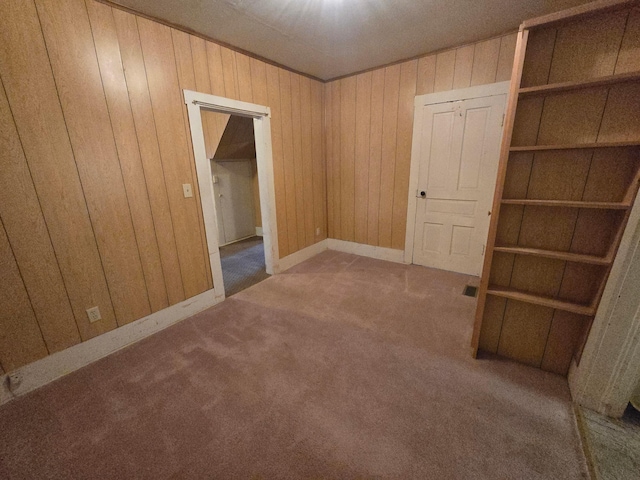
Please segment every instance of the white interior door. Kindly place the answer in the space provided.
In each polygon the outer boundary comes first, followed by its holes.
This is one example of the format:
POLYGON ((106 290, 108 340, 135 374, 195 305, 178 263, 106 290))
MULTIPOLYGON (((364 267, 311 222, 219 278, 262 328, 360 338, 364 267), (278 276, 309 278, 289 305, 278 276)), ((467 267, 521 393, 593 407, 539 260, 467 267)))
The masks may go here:
POLYGON ((426 266, 478 276, 481 271, 489 223, 491 206, 496 179, 506 94, 427 105, 421 106, 422 126, 419 154, 419 166, 413 252, 413 263, 426 266))
POLYGON ((224 245, 240 239, 255 235, 255 219, 253 185, 253 172, 250 159, 240 161, 212 161, 212 172, 214 176, 214 189, 215 203, 218 214, 218 226, 219 244, 224 245))

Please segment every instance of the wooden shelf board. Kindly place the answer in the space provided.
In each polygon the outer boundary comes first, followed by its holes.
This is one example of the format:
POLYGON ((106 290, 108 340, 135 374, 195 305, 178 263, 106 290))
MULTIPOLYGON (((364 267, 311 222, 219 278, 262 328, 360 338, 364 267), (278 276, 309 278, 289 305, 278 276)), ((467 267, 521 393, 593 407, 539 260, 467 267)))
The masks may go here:
POLYGON ((609 148, 629 147, 640 146, 640 141, 632 141, 628 142, 611 142, 575 144, 542 145, 528 146, 513 146, 508 149, 512 152, 521 152, 536 151, 557 150, 580 149, 609 148))
POLYGON ((493 251, 516 254, 541 257, 562 260, 572 262, 599 265, 608 265, 612 263, 611 258, 603 257, 559 251, 530 248, 515 246, 495 246, 493 251))
POLYGON ((607 202, 592 202, 580 201, 558 200, 518 199, 502 199, 500 203, 504 204, 536 206, 558 207, 577 208, 604 209, 615 210, 626 210, 630 208, 630 205, 625 203, 607 202))
POLYGON ((558 93, 566 91, 576 90, 616 84, 640 81, 640 72, 631 72, 622 74, 608 76, 581 81, 571 81, 530 87, 520 88, 518 93, 521 97, 551 93, 558 93))
POLYGON ((582 315, 591 316, 595 315, 595 308, 591 306, 580 304, 545 296, 525 292, 506 287, 494 286, 489 286, 487 294, 515 300, 538 305, 552 308, 582 315))

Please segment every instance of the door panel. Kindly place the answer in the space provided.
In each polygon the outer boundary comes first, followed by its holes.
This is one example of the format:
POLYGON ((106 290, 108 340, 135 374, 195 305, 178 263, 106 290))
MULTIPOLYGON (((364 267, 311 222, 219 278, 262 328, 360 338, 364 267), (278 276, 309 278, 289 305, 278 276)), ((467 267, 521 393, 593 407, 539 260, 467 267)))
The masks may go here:
POLYGON ((253 174, 250 160, 234 161, 213 161, 213 173, 218 181, 214 183, 214 193, 216 197, 216 203, 219 227, 220 245, 224 245, 249 236, 255 235, 255 216, 253 198, 253 174))
POLYGON ((419 168, 418 201, 416 212, 413 263, 431 267, 475 275, 480 274, 489 222, 489 212, 495 186, 506 94, 459 101, 421 106, 422 122, 419 168))

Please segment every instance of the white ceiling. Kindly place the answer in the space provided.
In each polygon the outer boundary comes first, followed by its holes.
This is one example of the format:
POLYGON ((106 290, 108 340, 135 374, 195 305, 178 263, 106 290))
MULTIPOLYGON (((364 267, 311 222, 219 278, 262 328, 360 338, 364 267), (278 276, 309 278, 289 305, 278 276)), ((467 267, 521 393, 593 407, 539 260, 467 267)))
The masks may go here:
POLYGON ((298 71, 326 80, 437 50, 483 39, 516 29, 523 20, 587 2, 589 0, 180 0, 115 0, 115 2, 134 10, 198 32, 208 37, 250 52, 298 71))

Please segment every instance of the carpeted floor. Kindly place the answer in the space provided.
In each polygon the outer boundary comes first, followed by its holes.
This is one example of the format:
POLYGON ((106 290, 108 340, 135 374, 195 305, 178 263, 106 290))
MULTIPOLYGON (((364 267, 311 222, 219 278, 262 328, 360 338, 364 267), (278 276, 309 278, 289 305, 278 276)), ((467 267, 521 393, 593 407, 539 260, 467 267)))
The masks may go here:
POLYGON ((414 266, 407 266, 327 251, 281 275, 274 276, 179 324, 0 408, 0 478, 290 479, 569 479, 588 478, 565 378, 499 359, 472 360, 468 355, 475 299, 461 295, 464 286, 475 278, 414 266))
POLYGON ((255 236, 231 244, 220 247, 220 253, 226 297, 229 297, 269 277, 266 271, 264 252, 264 246, 262 237, 255 236))

